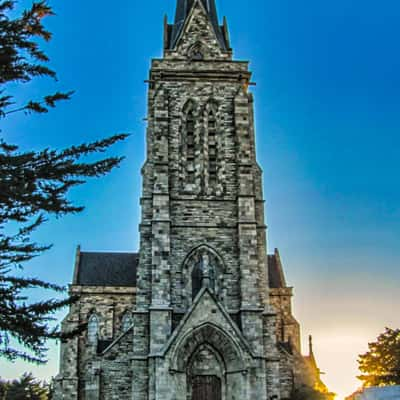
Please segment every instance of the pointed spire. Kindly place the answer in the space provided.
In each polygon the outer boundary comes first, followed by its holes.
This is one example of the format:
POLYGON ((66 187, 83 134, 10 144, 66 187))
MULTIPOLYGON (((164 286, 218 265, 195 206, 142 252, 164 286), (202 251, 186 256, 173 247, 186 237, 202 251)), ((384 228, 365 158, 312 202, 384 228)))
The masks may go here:
POLYGON ((271 288, 286 288, 287 286, 283 268, 280 256, 279 250, 275 248, 274 254, 268 256, 268 263, 269 283, 271 288))
POLYGON ((313 356, 313 339, 312 335, 309 335, 309 355, 310 357, 313 356))
POLYGON ((316 360, 314 355, 313 348, 313 339, 312 335, 309 335, 309 358, 308 356, 309 361, 314 368, 318 369, 316 360))
MULTIPOLYGON (((195 0, 178 0, 176 12, 175 17, 175 24, 183 24, 191 9, 195 0)), ((209 15, 213 25, 218 26, 218 20, 216 8, 215 0, 201 0, 205 8, 209 15)))
POLYGON ((76 250, 75 261, 74 275, 73 280, 73 284, 77 284, 78 282, 79 271, 81 254, 81 245, 78 245, 76 250))
MULTIPOLYGON (((174 47, 183 27, 186 20, 196 0, 177 0, 177 4, 174 23, 172 26, 171 39, 169 45, 170 49, 174 47)), ((227 50, 229 46, 228 42, 225 38, 224 31, 224 27, 219 26, 218 19, 217 10, 215 0, 200 0, 208 14, 211 22, 214 28, 216 34, 221 45, 224 50, 227 50)))

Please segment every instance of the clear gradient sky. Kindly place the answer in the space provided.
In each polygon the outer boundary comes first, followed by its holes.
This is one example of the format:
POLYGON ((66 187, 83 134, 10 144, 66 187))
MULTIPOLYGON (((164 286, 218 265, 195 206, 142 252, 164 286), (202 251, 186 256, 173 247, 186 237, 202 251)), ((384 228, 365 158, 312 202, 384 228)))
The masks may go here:
MULTIPOLYGON (((235 58, 251 60, 255 86, 258 158, 263 169, 269 234, 269 252, 279 246, 289 284, 295 287, 294 311, 301 324, 304 345, 308 334, 314 334, 315 352, 327 384, 343 398, 358 387, 356 357, 386 326, 400 327, 399 307, 400 303, 400 184, 399 180, 400 120, 400 4, 398 0, 338 0, 329 2, 318 0, 217 0, 220 18, 227 15, 235 58)), ((74 98, 47 115, 35 116, 14 115, 1 122, 2 135, 10 142, 20 144, 23 149, 59 148, 119 132, 132 132, 130 139, 115 147, 115 152, 127 156, 123 166, 104 179, 92 182, 72 193, 72 198, 88 207, 83 214, 51 221, 37 233, 37 240, 55 243, 52 250, 30 264, 26 272, 63 285, 71 281, 75 246, 80 243, 84 250, 135 251, 138 247, 140 168, 143 162, 146 107, 146 80, 151 57, 160 57, 162 50, 163 13, 173 17, 176 0, 120 0, 115 3, 103 0, 53 0, 57 16, 47 21, 55 39, 46 47, 59 76, 59 84, 44 80, 14 90, 20 100, 40 97, 47 89, 77 90, 74 98)), ((21 363, 10 364, 0 360, 0 375, 9 379, 27 370, 44 379, 57 374, 58 350, 52 346, 48 366, 38 368, 21 363)))

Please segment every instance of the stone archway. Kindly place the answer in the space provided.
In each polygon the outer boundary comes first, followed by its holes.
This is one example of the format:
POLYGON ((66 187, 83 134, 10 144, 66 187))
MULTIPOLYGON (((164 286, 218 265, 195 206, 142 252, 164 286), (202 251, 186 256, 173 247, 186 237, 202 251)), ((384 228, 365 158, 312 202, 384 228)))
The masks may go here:
POLYGON ((214 348, 207 344, 203 344, 198 347, 192 356, 186 371, 188 387, 187 398, 191 400, 222 400, 222 394, 225 383, 224 378, 225 368, 223 361, 214 348))
POLYGON ((227 332, 220 327, 211 323, 206 323, 187 332, 176 344, 172 354, 171 363, 171 368, 182 376, 181 384, 186 388, 186 400, 223 400, 246 399, 247 376, 242 372, 248 370, 248 361, 245 348, 227 332))

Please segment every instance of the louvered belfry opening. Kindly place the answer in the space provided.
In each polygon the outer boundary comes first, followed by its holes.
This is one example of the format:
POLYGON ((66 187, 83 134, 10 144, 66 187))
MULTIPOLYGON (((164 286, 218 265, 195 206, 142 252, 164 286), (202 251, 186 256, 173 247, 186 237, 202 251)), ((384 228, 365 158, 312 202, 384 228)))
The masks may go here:
POLYGON ((217 182, 217 140, 216 119, 214 111, 210 109, 208 116, 208 167, 209 187, 214 188, 217 182))
POLYGON ((186 156, 187 168, 187 182, 191 184, 195 183, 195 121, 194 117, 193 110, 189 110, 187 114, 186 123, 186 138, 187 152, 186 156))

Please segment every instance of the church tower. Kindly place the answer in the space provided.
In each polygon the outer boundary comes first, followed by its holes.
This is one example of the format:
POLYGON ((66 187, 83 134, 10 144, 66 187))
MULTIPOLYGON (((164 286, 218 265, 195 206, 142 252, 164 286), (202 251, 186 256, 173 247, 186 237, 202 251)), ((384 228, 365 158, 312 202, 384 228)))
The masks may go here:
POLYGON ((98 253, 77 251, 74 279, 69 293, 79 297, 62 324, 65 333, 78 326, 87 327, 82 334, 62 343, 60 372, 55 381, 55 400, 288 400, 295 386, 306 380, 313 386, 318 369, 301 357, 299 326, 291 311, 292 288, 287 287, 279 252, 267 256, 266 234, 261 170, 256 160, 253 96, 249 90, 251 75, 247 62, 233 59, 226 20, 220 25, 214 0, 178 0, 174 24, 164 23, 164 49, 162 58, 152 60, 148 82, 147 149, 146 160, 142 169, 143 183, 141 202, 140 245, 139 253, 98 253))
POLYGON ((136 399, 188 399, 196 390, 192 385, 205 386, 202 390, 208 393, 207 382, 211 377, 201 375, 209 368, 225 372, 215 375, 227 399, 267 398, 267 392, 274 394, 277 389, 266 378, 274 363, 266 358, 267 351, 271 360, 275 357, 269 329, 268 285, 264 209, 260 169, 256 162, 254 132, 253 99, 248 90, 251 76, 247 62, 233 61, 226 21, 220 27, 214 0, 178 0, 174 25, 164 24, 164 57, 152 61, 149 82, 148 104, 147 159, 143 169, 143 184, 140 259, 138 268, 137 299, 134 324, 143 335, 134 335, 134 349, 137 349, 133 363, 134 379, 138 386, 136 399), (223 344, 231 348, 230 361, 225 359, 223 344), (193 371, 197 369, 203 372, 197 376, 193 371))

